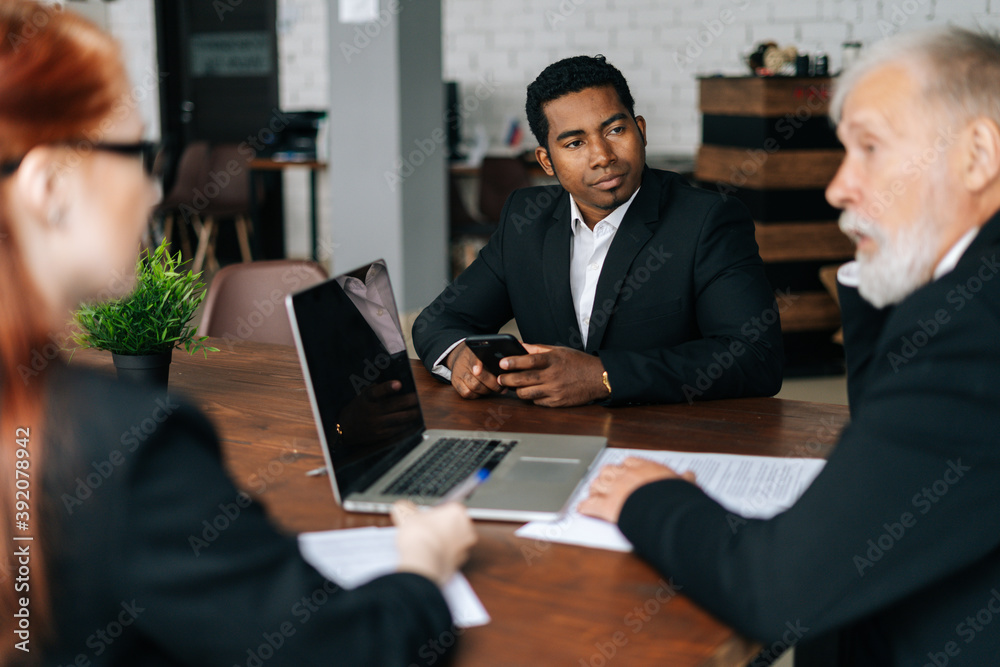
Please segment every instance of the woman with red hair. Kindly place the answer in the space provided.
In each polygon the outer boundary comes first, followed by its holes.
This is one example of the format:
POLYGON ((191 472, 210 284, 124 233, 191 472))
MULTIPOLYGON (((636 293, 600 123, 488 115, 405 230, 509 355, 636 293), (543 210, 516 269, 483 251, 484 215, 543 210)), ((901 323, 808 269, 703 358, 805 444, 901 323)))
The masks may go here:
POLYGON ((98 665, 103 664, 210 665, 288 664, 407 665, 451 628, 451 618, 439 588, 464 560, 476 536, 464 509, 457 503, 413 515, 399 528, 400 570, 349 592, 340 590, 301 559, 294 538, 276 533, 257 504, 244 508, 207 548, 192 549, 188 540, 223 508, 235 503, 238 491, 224 472, 212 426, 191 406, 172 404, 155 432, 123 446, 133 426, 163 413, 161 396, 139 387, 125 388, 101 375, 52 362, 40 370, 37 361, 81 301, 114 293, 131 272, 156 191, 147 173, 152 160, 117 47, 109 37, 73 13, 34 2, 0 0, 0 287, 0 574, 0 664, 98 665), (113 471, 80 502, 63 503, 89 475, 113 458, 113 471))

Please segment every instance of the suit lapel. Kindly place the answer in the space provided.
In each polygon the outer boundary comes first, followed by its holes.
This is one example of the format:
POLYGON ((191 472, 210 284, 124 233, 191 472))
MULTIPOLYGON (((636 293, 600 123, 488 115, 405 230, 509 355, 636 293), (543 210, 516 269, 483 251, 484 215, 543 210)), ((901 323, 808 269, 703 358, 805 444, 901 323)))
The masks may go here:
POLYGON ((648 225, 659 220, 660 183, 646 167, 639 193, 629 208, 611 244, 597 284, 593 309, 590 320, 586 352, 593 352, 599 348, 612 314, 605 306, 605 302, 616 303, 628 271, 640 251, 653 234, 648 225))
POLYGON ((554 211, 550 225, 545 234, 542 251, 543 270, 546 292, 555 324, 556 340, 575 348, 582 348, 582 339, 572 298, 570 283, 570 254, 571 228, 569 218, 569 195, 564 193, 554 211), (570 329, 564 329, 566 322, 570 323, 570 329), (565 330, 566 338, 561 335, 565 330))

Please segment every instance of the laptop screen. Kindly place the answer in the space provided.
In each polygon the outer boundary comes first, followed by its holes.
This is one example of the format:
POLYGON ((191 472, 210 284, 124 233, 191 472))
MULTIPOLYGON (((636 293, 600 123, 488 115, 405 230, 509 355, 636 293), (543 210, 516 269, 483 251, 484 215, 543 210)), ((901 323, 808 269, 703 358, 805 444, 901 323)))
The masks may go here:
POLYGON ((380 260, 331 279, 291 296, 293 326, 297 331, 300 356, 307 368, 306 381, 311 384, 314 405, 332 464, 341 498, 364 490, 419 443, 424 425, 386 265, 380 260))

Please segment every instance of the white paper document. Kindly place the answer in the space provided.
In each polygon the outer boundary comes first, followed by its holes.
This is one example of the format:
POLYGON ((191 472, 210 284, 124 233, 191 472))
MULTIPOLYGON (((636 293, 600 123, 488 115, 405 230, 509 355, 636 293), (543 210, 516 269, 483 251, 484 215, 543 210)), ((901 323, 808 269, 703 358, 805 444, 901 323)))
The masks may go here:
MULTIPOLYGON (((368 527, 364 528, 303 533, 298 536, 299 548, 303 558, 329 579, 347 589, 355 588, 378 577, 395 571, 398 563, 398 552, 396 544, 396 528, 368 527)), ((443 593, 455 623, 459 627, 471 627, 488 624, 491 619, 478 597, 463 574, 459 572, 445 586, 443 593)))
POLYGON ((570 502, 570 509, 563 518, 550 522, 532 521, 514 532, 519 537, 623 551, 631 551, 631 545, 614 524, 581 515, 576 511, 577 505, 588 495, 590 485, 604 465, 618 463, 630 456, 642 457, 668 466, 680 473, 690 470, 695 472, 698 485, 711 497, 727 509, 746 518, 769 518, 789 508, 802 494, 823 468, 826 460, 818 459, 771 457, 612 448, 608 448, 603 453, 570 502))

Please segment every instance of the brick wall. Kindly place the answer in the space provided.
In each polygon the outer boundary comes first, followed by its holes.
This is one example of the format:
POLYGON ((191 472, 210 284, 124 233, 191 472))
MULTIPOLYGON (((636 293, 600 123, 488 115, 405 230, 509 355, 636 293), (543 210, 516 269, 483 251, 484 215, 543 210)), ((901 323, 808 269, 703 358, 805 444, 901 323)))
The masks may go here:
MULTIPOLYGON (((626 75, 637 103, 637 111, 647 118, 650 152, 693 154, 700 138, 696 75, 719 73, 736 74, 748 72, 741 60, 761 40, 772 40, 812 52, 828 52, 832 72, 840 68, 841 44, 845 40, 871 43, 891 33, 924 25, 948 23, 1000 30, 1000 0, 443 0, 444 78, 461 82, 460 101, 467 139, 479 124, 496 144, 500 144, 509 120, 517 117, 528 134, 523 108, 525 86, 548 64, 567 55, 602 53, 626 75)), ((326 42, 329 5, 323 0, 279 0, 278 36, 281 105, 287 109, 327 108, 328 59, 336 56, 326 42)), ((110 29, 122 40, 137 85, 154 61, 152 0, 123 0, 108 4, 110 29)), ((287 244, 291 255, 306 254, 306 174, 291 172, 286 177, 287 244)), ((142 102, 143 115, 155 130, 158 110, 155 93, 142 102)), ((321 187, 321 229, 328 229, 331 205, 321 187)))
POLYGON ((736 74, 749 73, 741 60, 759 41, 772 40, 783 46, 791 43, 809 52, 827 51, 832 72, 840 68, 842 41, 871 43, 891 33, 923 25, 952 22, 969 27, 1000 28, 1000 0, 444 0, 444 76, 460 82, 463 97, 469 97, 484 76, 497 82, 489 101, 466 113, 466 137, 477 123, 483 125, 494 142, 500 141, 509 118, 518 117, 527 130, 522 107, 525 87, 547 64, 570 55, 602 53, 625 74, 637 104, 636 111, 647 118, 650 152, 693 153, 700 138, 696 76, 715 73, 736 74))

